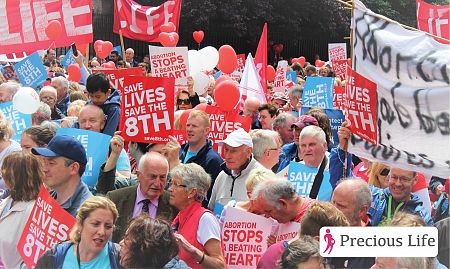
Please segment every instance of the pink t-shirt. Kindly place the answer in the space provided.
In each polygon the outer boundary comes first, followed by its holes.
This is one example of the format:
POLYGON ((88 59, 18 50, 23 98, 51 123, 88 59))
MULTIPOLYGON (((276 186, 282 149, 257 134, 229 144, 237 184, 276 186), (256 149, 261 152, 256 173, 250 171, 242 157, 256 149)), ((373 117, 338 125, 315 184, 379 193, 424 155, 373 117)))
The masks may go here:
POLYGON ((281 241, 270 246, 263 254, 260 259, 258 263, 257 268, 278 268, 278 264, 277 266, 278 261, 281 257, 283 252, 288 245, 288 241, 281 241))

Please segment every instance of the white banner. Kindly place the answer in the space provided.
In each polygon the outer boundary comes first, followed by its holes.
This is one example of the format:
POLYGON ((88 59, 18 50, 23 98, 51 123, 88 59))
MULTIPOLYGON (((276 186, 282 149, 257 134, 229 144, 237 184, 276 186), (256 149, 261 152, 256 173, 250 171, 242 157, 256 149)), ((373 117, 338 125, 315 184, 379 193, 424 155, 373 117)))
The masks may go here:
POLYGON ((286 91, 286 85, 285 87, 286 81, 286 75, 288 63, 286 60, 283 60, 278 62, 276 73, 276 76, 274 80, 272 91, 275 92, 280 92, 285 93, 286 91))
POLYGON ((247 57, 243 74, 240 83, 239 87, 241 94, 241 103, 240 107, 243 108, 243 104, 244 96, 247 98, 253 97, 260 100, 261 104, 265 104, 267 102, 265 96, 264 91, 259 80, 259 76, 254 63, 252 55, 249 53, 247 57))
POLYGON ((438 43, 431 37, 422 32, 406 30, 397 24, 386 21, 383 17, 368 10, 359 1, 355 0, 356 8, 352 19, 353 35, 353 60, 354 70, 377 84, 378 100, 378 113, 379 145, 374 145, 355 136, 351 138, 349 145, 349 151, 359 156, 405 169, 418 171, 446 178, 450 177, 450 46, 438 43))
POLYGON ((347 59, 347 54, 346 43, 329 43, 328 46, 328 59, 330 62, 338 60, 342 60, 347 59))
POLYGON ((151 74, 156 77, 175 77, 175 92, 180 88, 187 89, 187 74, 189 74, 188 55, 188 47, 165 47, 153 46, 149 45, 149 51, 151 70, 151 74))

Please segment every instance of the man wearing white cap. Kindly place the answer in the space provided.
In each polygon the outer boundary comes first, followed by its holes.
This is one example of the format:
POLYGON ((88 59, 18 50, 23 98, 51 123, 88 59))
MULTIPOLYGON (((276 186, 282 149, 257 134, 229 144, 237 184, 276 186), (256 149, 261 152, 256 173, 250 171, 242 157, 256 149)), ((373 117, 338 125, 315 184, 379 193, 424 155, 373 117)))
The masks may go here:
POLYGON ((240 128, 229 134, 223 142, 223 152, 224 162, 221 166, 222 170, 218 176, 214 185, 208 207, 212 210, 214 210, 216 206, 221 207, 233 199, 237 201, 244 201, 249 200, 246 191, 245 182, 250 172, 254 169, 262 167, 262 165, 253 158, 252 155, 253 144, 250 135, 244 130, 240 128))

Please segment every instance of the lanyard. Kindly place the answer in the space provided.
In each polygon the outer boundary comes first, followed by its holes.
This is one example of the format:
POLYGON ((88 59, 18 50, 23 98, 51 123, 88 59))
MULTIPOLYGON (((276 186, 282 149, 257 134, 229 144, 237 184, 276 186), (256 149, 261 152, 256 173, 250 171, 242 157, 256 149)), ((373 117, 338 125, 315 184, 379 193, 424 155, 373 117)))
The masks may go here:
MULTIPOLYGON (((387 220, 388 222, 391 218, 391 214, 392 202, 392 195, 389 196, 388 205, 388 210, 387 214, 388 212, 387 220)), ((394 214, 397 213, 400 208, 404 203, 405 202, 400 202, 402 203, 399 203, 394 212, 394 214)))
POLYGON ((77 250, 77 258, 78 268, 81 269, 80 259, 79 248, 79 244, 80 246, 79 242, 76 246, 77 250))

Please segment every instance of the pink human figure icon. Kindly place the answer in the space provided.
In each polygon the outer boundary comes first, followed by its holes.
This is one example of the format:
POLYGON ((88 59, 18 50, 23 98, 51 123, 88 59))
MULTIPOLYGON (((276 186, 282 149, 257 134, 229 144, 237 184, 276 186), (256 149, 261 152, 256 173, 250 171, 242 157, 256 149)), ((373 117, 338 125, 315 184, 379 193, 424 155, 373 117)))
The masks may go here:
POLYGON ((328 254, 330 254, 332 250, 335 243, 335 240, 330 232, 330 229, 326 229, 326 234, 324 235, 324 239, 327 244, 327 246, 323 253, 326 253, 328 249, 328 254))

